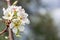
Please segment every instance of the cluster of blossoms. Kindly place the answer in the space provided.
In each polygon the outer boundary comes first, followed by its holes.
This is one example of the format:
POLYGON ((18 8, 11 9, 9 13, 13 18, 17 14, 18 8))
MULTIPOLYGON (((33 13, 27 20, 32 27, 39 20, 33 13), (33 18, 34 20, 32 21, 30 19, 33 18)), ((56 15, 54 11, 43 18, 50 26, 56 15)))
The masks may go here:
POLYGON ((11 5, 13 6, 9 6, 7 9, 3 8, 3 16, 4 14, 3 19, 11 21, 10 25, 9 23, 9 28, 12 29, 13 33, 15 33, 17 35, 20 33, 18 32, 23 32, 24 30, 24 28, 25 24, 29 24, 29 21, 27 17, 28 17, 28 14, 24 12, 26 11, 20 6, 15 6, 11 5))

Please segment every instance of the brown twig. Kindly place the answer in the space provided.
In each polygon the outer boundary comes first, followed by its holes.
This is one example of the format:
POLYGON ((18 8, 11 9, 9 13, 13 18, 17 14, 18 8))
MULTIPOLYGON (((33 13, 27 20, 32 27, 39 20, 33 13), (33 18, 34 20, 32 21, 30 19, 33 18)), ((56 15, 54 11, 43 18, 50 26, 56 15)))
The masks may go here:
POLYGON ((10 2, 10 0, 6 0, 9 7, 11 5, 10 2))
POLYGON ((9 38, 8 36, 9 40, 13 40, 13 38, 14 40, 12 31, 9 26, 11 22, 12 21, 7 21, 5 22, 7 27, 7 31, 9 35, 8 34, 9 38))
POLYGON ((11 29, 9 28, 8 27, 9 36, 9 40, 14 40, 13 35, 13 33, 11 29))
POLYGON ((7 26, 7 30, 9 35, 8 34, 9 38, 8 36, 9 40, 14 40, 13 35, 13 33, 9 26, 10 25, 10 21, 7 21, 7 25, 5 26, 7 26))
POLYGON ((7 31, 7 28, 5 28, 1 33, 0 31, 0 35, 1 35, 7 31))

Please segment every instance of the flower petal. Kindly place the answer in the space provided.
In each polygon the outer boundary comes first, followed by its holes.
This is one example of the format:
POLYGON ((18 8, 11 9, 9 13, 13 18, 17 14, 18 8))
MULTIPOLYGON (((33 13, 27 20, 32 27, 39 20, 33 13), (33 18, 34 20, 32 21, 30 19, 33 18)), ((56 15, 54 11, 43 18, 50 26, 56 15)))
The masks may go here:
POLYGON ((12 30, 14 34, 15 33, 16 35, 17 31, 17 28, 13 28, 12 30))
POLYGON ((9 25, 11 29, 13 28, 14 24, 13 23, 9 23, 11 24, 9 25))
POLYGON ((18 28, 21 32, 24 31, 25 27, 24 29, 24 26, 21 26, 18 28))

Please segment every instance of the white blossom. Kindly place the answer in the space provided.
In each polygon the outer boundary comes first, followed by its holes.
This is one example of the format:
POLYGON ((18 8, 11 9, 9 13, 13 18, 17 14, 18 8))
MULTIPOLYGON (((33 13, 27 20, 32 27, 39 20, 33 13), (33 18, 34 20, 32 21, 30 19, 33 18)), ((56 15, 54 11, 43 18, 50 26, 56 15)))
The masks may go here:
POLYGON ((13 19, 10 25, 11 30, 12 28, 13 33, 17 34, 17 33, 21 32, 20 31, 23 32, 24 30, 24 25, 23 25, 21 20, 17 19, 13 19), (18 31, 19 31, 19 32, 18 32, 18 31))
POLYGON ((23 10, 21 6, 9 6, 7 9, 3 8, 3 14, 4 14, 3 18, 9 20, 11 20, 11 22, 9 26, 10 26, 10 29, 12 29, 13 33, 18 34, 19 32, 23 32, 25 28, 24 29, 25 24, 29 24, 30 22, 27 17, 28 17, 28 14, 26 13, 25 12, 24 8, 23 10))
POLYGON ((11 8, 13 7, 8 8, 10 7, 6 8, 8 9, 3 8, 3 16, 4 14, 3 19, 11 20, 13 16, 13 13, 11 8))
POLYGON ((3 8, 3 16, 4 14, 3 19, 11 20, 13 17, 15 11, 17 12, 18 10, 18 6, 9 6, 7 9, 3 8), (15 9, 16 9, 17 10, 15 10, 15 9))

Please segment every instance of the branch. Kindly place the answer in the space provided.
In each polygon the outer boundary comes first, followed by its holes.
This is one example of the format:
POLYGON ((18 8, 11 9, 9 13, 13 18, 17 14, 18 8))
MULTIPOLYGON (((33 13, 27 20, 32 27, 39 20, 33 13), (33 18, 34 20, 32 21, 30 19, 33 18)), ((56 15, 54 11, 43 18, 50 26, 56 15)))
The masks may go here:
POLYGON ((11 29, 9 28, 8 27, 9 36, 9 40, 14 40, 13 35, 13 33, 11 29))
POLYGON ((0 35, 6 32, 7 30, 7 28, 5 28, 1 33, 0 31, 0 35))
POLYGON ((10 0, 5 0, 7 1, 7 5, 10 6, 11 4, 10 5, 10 0))

